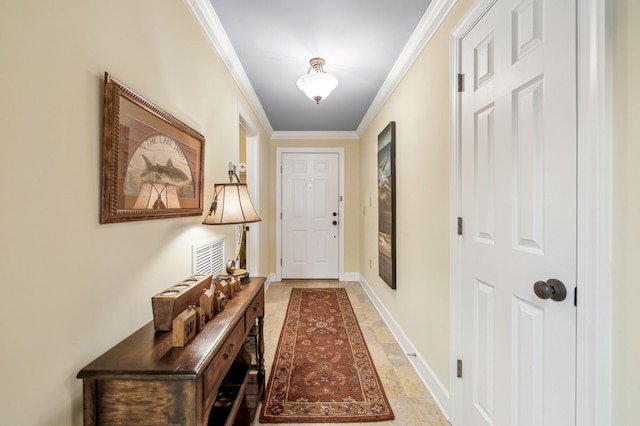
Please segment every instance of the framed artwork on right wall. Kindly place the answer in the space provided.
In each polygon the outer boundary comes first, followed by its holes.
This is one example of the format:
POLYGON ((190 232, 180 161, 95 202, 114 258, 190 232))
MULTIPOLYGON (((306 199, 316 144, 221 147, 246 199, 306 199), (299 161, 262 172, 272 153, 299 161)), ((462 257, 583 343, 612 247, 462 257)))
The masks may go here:
POLYGON ((378 255, 379 277, 393 289, 396 289, 396 243, 395 239, 396 233, 395 208, 395 173, 396 133, 395 122, 391 121, 378 136, 378 169, 377 173, 378 179, 378 255))

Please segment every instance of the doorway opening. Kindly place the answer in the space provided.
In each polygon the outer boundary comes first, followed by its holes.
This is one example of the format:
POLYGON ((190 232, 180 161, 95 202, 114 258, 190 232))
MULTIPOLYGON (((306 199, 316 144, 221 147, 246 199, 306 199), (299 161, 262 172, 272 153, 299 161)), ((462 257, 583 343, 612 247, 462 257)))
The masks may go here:
MULTIPOLYGON (((238 168, 238 175, 242 183, 246 183, 253 204, 260 215, 263 209, 260 202, 260 195, 261 191, 260 184, 260 132, 240 103, 237 103, 237 109, 236 138, 237 142, 236 149, 236 164, 238 168)), ((250 275, 257 276, 260 272, 260 258, 259 254, 260 240, 260 221, 248 225, 240 258, 241 267, 247 270, 250 275)))

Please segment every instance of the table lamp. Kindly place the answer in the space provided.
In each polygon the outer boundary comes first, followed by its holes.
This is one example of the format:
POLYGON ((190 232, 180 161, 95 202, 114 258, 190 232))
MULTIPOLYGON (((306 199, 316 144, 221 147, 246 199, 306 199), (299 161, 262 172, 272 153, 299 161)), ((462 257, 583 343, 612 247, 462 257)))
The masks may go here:
POLYGON ((237 175, 234 170, 234 166, 231 162, 229 165, 229 183, 223 184, 215 184, 213 199, 209 212, 202 223, 206 225, 215 225, 236 224, 240 224, 240 231, 234 258, 228 261, 225 269, 216 276, 222 279, 232 276, 236 277, 240 279, 241 284, 247 284, 250 280, 249 274, 245 269, 237 268, 242 247, 247 230, 247 223, 257 222, 262 220, 253 207, 246 184, 241 183, 237 175))

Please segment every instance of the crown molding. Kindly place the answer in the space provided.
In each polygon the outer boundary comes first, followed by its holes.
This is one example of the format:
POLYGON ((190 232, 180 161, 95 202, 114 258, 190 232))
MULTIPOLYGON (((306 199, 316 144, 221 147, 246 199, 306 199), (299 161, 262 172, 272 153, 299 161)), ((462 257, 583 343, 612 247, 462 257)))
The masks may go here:
POLYGON ((366 113, 357 128, 356 133, 360 136, 364 133, 398 85, 420 54, 424 48, 442 24, 456 4, 458 0, 433 0, 430 4, 408 42, 402 51, 366 113))
POLYGON ((317 139, 332 140, 359 139, 359 135, 355 132, 347 131, 298 131, 300 132, 292 131, 274 131, 271 136, 271 140, 287 140, 298 139, 319 140, 317 139))
POLYGON ((211 4, 208 0, 184 0, 186 4, 201 27, 207 38, 218 53, 229 72, 252 109, 256 115, 263 128, 267 134, 273 134, 273 129, 265 112, 250 82, 224 29, 211 4))

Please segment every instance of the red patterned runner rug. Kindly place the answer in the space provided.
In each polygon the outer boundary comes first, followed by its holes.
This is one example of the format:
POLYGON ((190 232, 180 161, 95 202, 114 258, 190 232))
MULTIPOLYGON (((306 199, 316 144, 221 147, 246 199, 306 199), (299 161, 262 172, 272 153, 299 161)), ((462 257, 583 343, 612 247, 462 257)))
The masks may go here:
POLYGON ((260 415, 260 423, 335 423, 380 421, 393 419, 394 415, 384 391, 346 292, 345 288, 325 288, 309 289, 293 288, 285 320, 279 340, 260 415))

